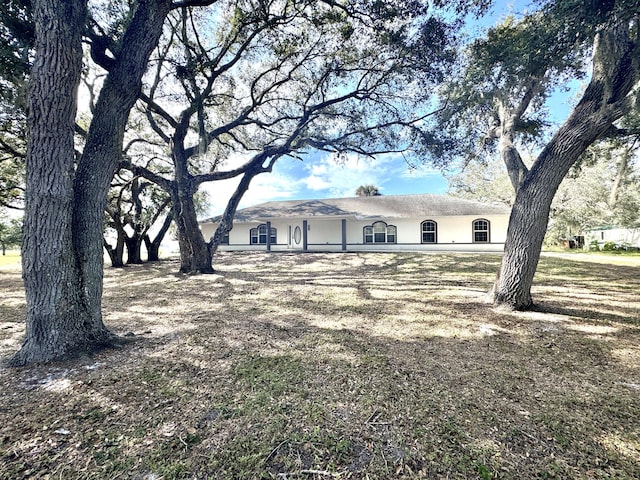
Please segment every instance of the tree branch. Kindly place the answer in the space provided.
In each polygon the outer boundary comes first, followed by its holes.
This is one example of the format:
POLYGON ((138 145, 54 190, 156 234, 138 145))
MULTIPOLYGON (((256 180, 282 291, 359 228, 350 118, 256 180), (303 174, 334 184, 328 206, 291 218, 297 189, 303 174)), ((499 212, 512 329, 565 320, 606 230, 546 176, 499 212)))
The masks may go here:
POLYGON ((204 7, 212 5, 219 0, 178 0, 173 2, 171 6, 172 11, 173 10, 188 7, 204 7))

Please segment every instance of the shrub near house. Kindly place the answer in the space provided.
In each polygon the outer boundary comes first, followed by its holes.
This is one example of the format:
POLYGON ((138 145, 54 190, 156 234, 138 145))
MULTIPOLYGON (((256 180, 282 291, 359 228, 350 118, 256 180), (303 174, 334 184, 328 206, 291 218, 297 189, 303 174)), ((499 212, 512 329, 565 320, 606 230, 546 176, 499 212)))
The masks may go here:
POLYGON ((598 246, 597 250, 636 250, 640 249, 640 228, 618 228, 614 226, 599 226, 591 229, 586 232, 585 237, 586 238, 591 250, 596 250, 595 246, 598 246))

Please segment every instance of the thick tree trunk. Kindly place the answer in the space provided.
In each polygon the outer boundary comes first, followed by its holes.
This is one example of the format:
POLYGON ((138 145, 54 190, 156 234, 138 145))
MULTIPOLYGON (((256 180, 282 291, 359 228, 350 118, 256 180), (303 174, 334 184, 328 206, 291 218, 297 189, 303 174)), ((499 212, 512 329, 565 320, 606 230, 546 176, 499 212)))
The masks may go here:
POLYGON ((101 304, 103 281, 103 217, 110 183, 121 155, 122 139, 129 112, 138 96, 149 56, 160 36, 164 20, 170 9, 171 0, 140 0, 122 41, 122 47, 109 69, 95 109, 82 156, 75 171, 73 138, 76 94, 82 63, 81 33, 85 24, 86 0, 35 0, 34 7, 37 36, 36 59, 32 72, 29 112, 30 133, 27 166, 27 205, 25 217, 25 244, 23 248, 23 271, 27 301, 27 325, 24 345, 11 361, 12 365, 46 361, 77 355, 113 343, 115 338, 102 323, 101 304))
MULTIPOLYGON (((531 294, 531 288, 536 270, 544 237, 546 232, 550 206, 557 187, 542 182, 529 174, 519 188, 512 208, 502 264, 494 285, 493 298, 495 304, 519 310, 530 308, 533 304, 531 294)), ((557 169, 556 178, 562 179, 564 175, 557 169)))
POLYGON ((559 185, 570 168, 584 151, 609 129, 613 122, 620 118, 632 108, 636 100, 631 91, 640 78, 638 64, 638 45, 630 40, 623 24, 621 29, 604 33, 597 39, 594 54, 592 79, 582 98, 568 119, 541 153, 518 190, 510 219, 502 264, 492 291, 494 304, 517 309, 525 309, 532 306, 531 289, 546 229, 551 202, 559 185))
POLYGON ((173 199, 175 223, 177 228, 181 262, 180 273, 200 273, 207 274, 214 273, 211 251, 201 232, 197 219, 197 215, 193 197, 193 193, 189 194, 178 187, 178 191, 173 199))
POLYGON ((123 258, 125 241, 124 236, 118 232, 118 234, 115 247, 110 245, 105 239, 104 243, 104 247, 108 254, 111 261, 112 267, 116 268, 120 268, 124 266, 124 260, 123 258))
POLYGON ((159 261, 159 252, 160 246, 173 220, 173 213, 169 212, 165 218, 163 224, 153 240, 150 239, 149 234, 145 235, 144 240, 147 251, 148 257, 148 261, 159 261))
POLYGON ((16 366, 68 356, 86 347, 87 337, 106 338, 105 330, 95 329, 83 299, 82 286, 72 240, 74 135, 77 88, 79 84, 82 64, 81 35, 86 17, 86 2, 79 0, 35 0, 33 4, 36 33, 36 53, 32 70, 28 103, 28 122, 29 132, 27 158, 26 197, 22 262, 27 307, 25 340, 21 348, 10 360, 10 364, 16 366))
POLYGON ((126 237, 125 242, 127 250, 127 264, 143 264, 142 256, 142 252, 143 236, 136 232, 130 237, 126 237))
POLYGON ((196 273, 209 274, 214 273, 211 251, 203 236, 198 223, 194 197, 198 187, 189 171, 189 157, 184 148, 185 138, 188 131, 190 115, 184 112, 174 134, 173 139, 172 155, 175 171, 175 178, 174 187, 171 193, 179 241, 181 262, 180 273, 196 273))
POLYGON ((106 78, 97 102, 81 160, 76 171, 75 185, 75 206, 73 222, 74 244, 79 262, 85 299, 93 322, 102 323, 101 304, 103 282, 102 219, 112 178, 116 171, 121 155, 124 132, 130 111, 138 97, 141 89, 141 79, 146 69, 150 53, 157 44, 167 14, 170 8, 170 0, 141 0, 138 4, 135 14, 122 40, 122 47, 106 78))
POLYGON ((150 262, 156 262, 160 260, 159 250, 160 248, 160 243, 155 243, 147 236, 145 236, 145 243, 147 250, 147 260, 150 262))

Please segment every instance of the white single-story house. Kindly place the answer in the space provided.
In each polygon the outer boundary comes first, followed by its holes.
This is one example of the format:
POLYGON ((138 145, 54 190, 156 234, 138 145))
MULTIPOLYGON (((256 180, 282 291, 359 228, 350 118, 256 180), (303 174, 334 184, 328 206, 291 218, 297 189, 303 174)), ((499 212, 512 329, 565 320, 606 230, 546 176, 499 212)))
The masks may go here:
MULTIPOLYGON (((220 250, 315 251, 391 251, 396 250, 463 251, 503 251, 510 211, 506 206, 481 203, 447 196, 432 194, 382 196, 286 201, 273 201, 238 210, 234 218, 233 228, 220 246, 220 250)), ((200 227, 207 241, 213 236, 221 216, 200 221, 200 227)))
POLYGON ((612 242, 618 247, 627 247, 640 248, 640 228, 622 228, 608 225, 606 226, 598 226, 588 230, 585 233, 585 247, 588 248, 592 241, 597 241, 600 248, 602 248, 605 243, 612 242))

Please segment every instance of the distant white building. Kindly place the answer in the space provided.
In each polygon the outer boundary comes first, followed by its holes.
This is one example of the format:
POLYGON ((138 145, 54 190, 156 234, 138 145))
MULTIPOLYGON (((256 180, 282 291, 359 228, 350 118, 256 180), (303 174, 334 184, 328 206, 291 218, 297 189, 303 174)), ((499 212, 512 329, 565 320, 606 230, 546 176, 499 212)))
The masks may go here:
MULTIPOLYGON (((442 195, 422 194, 415 195, 355 197, 350 198, 285 201, 274 201, 238 210, 234 219, 233 228, 220 246, 220 250, 317 251, 383 251, 418 250, 441 251, 503 251, 510 211, 506 206, 487 204, 442 195)), ((200 227, 207 241, 213 236, 221 216, 200 221, 200 227)))
POLYGON ((588 247, 593 241, 597 241, 601 249, 606 242, 612 242, 617 246, 640 248, 640 228, 621 228, 613 226, 597 226, 585 232, 585 246, 588 247))

